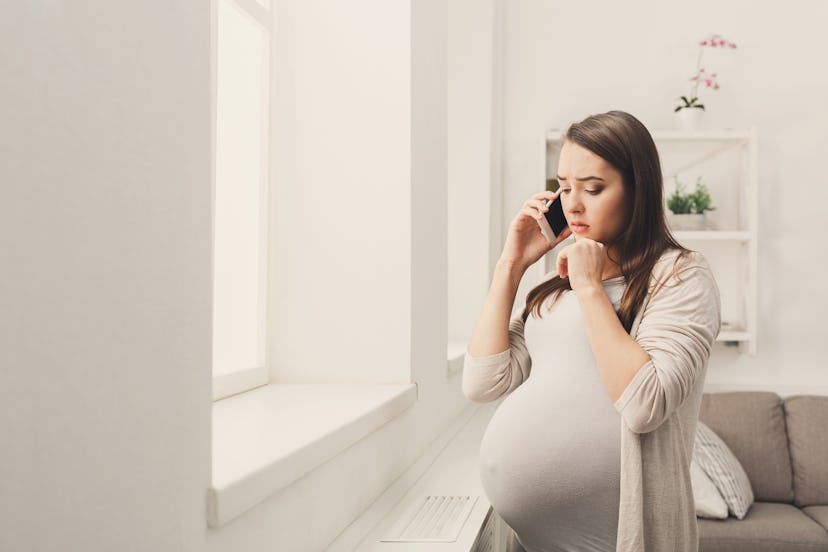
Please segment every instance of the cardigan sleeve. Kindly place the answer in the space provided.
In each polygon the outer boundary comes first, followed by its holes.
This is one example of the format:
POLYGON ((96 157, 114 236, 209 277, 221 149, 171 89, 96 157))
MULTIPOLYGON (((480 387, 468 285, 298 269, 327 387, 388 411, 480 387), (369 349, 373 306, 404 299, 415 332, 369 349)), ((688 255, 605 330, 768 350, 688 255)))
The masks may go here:
POLYGON ((615 404, 626 425, 635 433, 647 433, 656 429, 678 408, 703 377, 712 346, 720 330, 721 314, 719 291, 709 267, 701 254, 692 252, 687 262, 680 261, 680 267, 674 272, 669 268, 668 274, 653 286, 634 339, 651 357, 637 372, 615 404))
POLYGON ((531 361, 524 338, 524 320, 519 316, 512 319, 509 326, 509 349, 496 354, 483 357, 473 357, 466 351, 464 362, 462 385, 464 395, 469 399, 475 402, 491 402, 513 391, 529 377, 531 369, 531 361))

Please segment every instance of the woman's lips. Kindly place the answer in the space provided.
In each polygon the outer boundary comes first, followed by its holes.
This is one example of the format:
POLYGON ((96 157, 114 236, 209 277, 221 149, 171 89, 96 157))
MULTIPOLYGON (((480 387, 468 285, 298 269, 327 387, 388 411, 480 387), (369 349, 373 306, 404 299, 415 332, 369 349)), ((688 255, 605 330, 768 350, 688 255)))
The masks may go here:
POLYGON ((589 227, 589 225, 576 223, 574 223, 570 225, 572 231, 578 233, 586 231, 589 227))

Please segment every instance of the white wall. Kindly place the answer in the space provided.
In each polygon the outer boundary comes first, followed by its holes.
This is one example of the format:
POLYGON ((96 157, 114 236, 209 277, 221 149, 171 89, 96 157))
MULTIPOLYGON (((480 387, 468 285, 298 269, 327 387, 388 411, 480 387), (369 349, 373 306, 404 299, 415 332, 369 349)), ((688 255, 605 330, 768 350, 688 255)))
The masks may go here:
POLYGON ((451 0, 447 2, 449 24, 447 57, 448 147, 448 259, 449 297, 448 328, 450 340, 465 344, 470 336, 489 287, 491 270, 500 253, 501 239, 500 231, 502 182, 500 161, 502 116, 500 111, 502 83, 500 62, 501 56, 501 0, 451 0))
POLYGON ((545 0, 522 0, 505 3, 504 116, 504 171, 507 221, 525 198, 519 193, 537 174, 539 146, 546 128, 562 128, 593 113, 622 108, 642 120, 651 130, 673 128, 674 99, 688 91, 684 83, 694 71, 698 49, 695 43, 714 31, 739 44, 735 51, 705 51, 704 63, 719 74, 721 90, 702 90, 707 128, 745 128, 756 124, 759 134, 759 279, 760 295, 759 306, 758 354, 753 358, 716 345, 708 375, 708 383, 739 387, 771 386, 780 390, 828 387, 828 373, 823 369, 826 326, 822 321, 828 306, 828 295, 824 291, 824 276, 828 270, 824 255, 824 207, 828 199, 822 162, 828 137, 828 115, 820 106, 828 93, 828 77, 821 56, 828 48, 828 40, 821 23, 828 18, 828 6, 799 0, 786 3, 701 0, 687 9, 676 4, 649 0, 619 3, 599 2, 549 2, 545 0))
POLYGON ((0 249, 3 267, 0 271, 0 426, 2 489, 0 493, 0 549, 10 551, 160 551, 201 550, 205 531, 205 491, 210 482, 211 240, 209 48, 209 3, 190 0, 159 7, 141 2, 7 2, 0 18, 0 249))
POLYGON ((411 121, 410 3, 373 0, 346 2, 280 0, 275 3, 273 90, 276 98, 273 117, 274 156, 271 231, 271 307, 268 359, 272 380, 282 382, 409 382, 412 246, 411 221, 411 121), (373 332, 381 325, 381 338, 373 332))

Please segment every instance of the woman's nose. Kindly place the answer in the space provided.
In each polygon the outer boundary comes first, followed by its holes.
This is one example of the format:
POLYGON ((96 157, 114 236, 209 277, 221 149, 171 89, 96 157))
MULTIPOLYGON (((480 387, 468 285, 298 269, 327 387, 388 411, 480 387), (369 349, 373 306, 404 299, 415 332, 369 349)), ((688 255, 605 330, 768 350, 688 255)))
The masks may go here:
POLYGON ((582 199, 580 193, 572 191, 567 198, 566 211, 570 213, 579 213, 583 211, 583 204, 582 199))

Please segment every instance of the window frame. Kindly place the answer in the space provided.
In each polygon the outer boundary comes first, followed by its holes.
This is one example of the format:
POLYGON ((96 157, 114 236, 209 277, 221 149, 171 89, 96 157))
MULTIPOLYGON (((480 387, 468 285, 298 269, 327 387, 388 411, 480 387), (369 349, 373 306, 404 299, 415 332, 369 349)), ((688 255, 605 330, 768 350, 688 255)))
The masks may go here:
MULTIPOLYGON (((215 225, 217 174, 218 69, 219 47, 218 43, 219 17, 219 2, 224 2, 259 26, 263 34, 260 99, 261 126, 260 161, 258 251, 259 264, 258 271, 259 290, 257 351, 256 356, 258 361, 255 366, 240 367, 232 371, 216 374, 211 363, 212 397, 215 401, 268 384, 270 380, 267 353, 267 337, 269 289, 270 173, 271 112, 272 32, 273 27, 270 0, 225 0, 212 0, 211 6, 210 62, 211 130, 211 155, 212 219, 212 242, 215 249, 216 230, 215 225)), ((212 257, 213 282, 215 286, 215 250, 212 257)))

